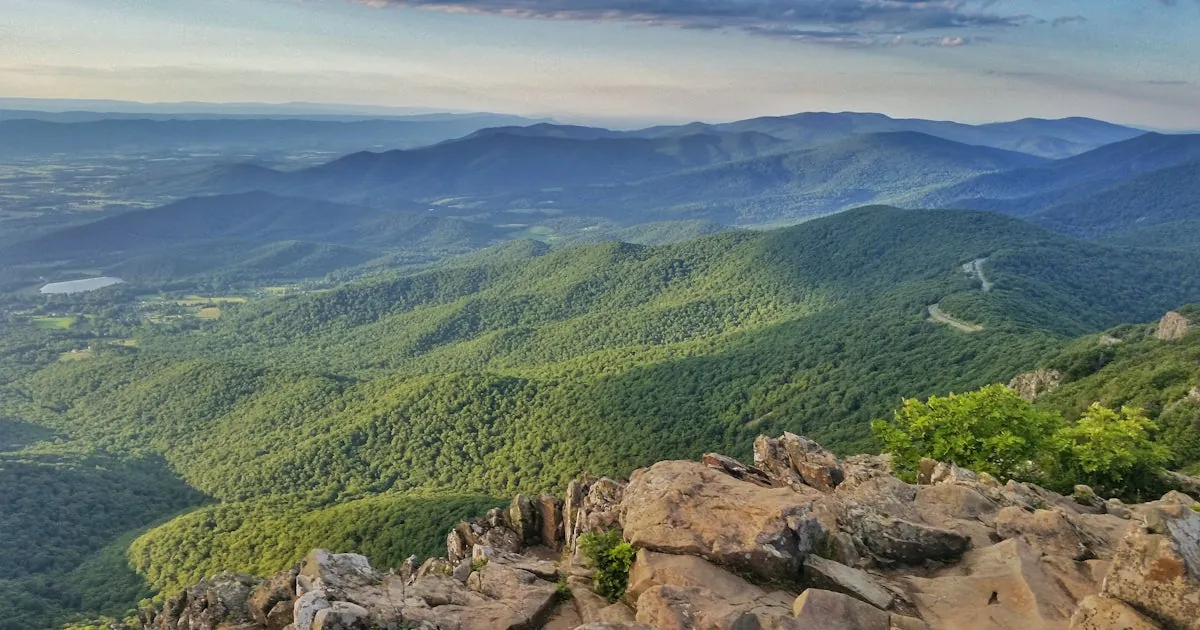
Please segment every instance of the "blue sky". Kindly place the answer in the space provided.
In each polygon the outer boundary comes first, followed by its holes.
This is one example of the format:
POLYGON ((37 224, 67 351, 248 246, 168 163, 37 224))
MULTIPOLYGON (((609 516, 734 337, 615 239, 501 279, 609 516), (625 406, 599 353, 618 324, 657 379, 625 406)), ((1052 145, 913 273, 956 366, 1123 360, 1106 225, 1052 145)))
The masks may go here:
POLYGON ((801 111, 878 111, 892 115, 950 119, 975 122, 1033 116, 1084 115, 1156 127, 1200 128, 1200 4, 1195 0, 369 0, 0 0, 0 96, 168 101, 299 101, 355 103, 544 115, 583 121, 645 121, 722 120, 801 111))

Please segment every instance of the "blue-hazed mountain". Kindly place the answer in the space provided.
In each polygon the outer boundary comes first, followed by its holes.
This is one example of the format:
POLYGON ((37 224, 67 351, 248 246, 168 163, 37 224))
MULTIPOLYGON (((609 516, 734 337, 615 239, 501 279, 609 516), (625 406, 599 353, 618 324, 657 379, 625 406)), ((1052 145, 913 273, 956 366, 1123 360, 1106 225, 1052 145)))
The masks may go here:
POLYGON ((1103 237, 1112 242, 1153 246, 1174 246, 1200 242, 1200 232, 1195 228, 1200 221, 1200 160, 1147 173, 1104 188, 1085 198, 1053 206, 1031 215, 1030 219, 1054 230, 1086 237, 1103 237))
MULTIPOLYGON (((1047 160, 1026 154, 959 143, 916 132, 894 132, 853 136, 809 149, 778 151, 762 156, 710 165, 603 187, 579 186, 544 192, 535 199, 560 211, 597 214, 627 222, 654 220, 709 220, 731 225, 785 223, 874 203, 899 202, 918 193, 968 180, 980 174, 1040 165, 1047 160)), ((529 196, 513 196, 512 203, 524 202, 529 196)))
MULTIPOLYGON (((1067 157, 1108 144, 1141 135, 1141 130, 1087 118, 1070 118, 1055 120, 1030 118, 1015 121, 973 125, 954 122, 917 119, 895 119, 881 114, 844 112, 840 113, 803 113, 787 116, 765 117, 714 125, 695 123, 682 127, 694 130, 706 129, 733 132, 755 131, 768 134, 802 146, 814 146, 855 135, 905 131, 917 132, 963 143, 1017 151, 1053 158, 1067 157)), ((680 127, 659 127, 633 133, 649 136, 671 135, 679 132, 680 127)))
POLYGON ((262 188, 289 194, 349 201, 407 199, 437 202, 451 197, 470 208, 500 211, 533 208, 552 210, 559 215, 588 216, 623 223, 672 220, 704 220, 730 224, 788 222, 872 203, 901 200, 915 193, 965 181, 979 174, 1041 165, 1044 158, 986 147, 967 145, 915 132, 856 135, 814 148, 796 149, 771 136, 756 132, 707 132, 654 138, 610 137, 589 128, 542 126, 536 128, 481 131, 467 138, 417 150, 358 154, 295 173, 283 173, 245 165, 211 172, 209 184, 227 189, 262 188))
POLYGON ((32 119, 4 119, 0 116, 0 157, 15 158, 60 154, 87 155, 197 151, 284 151, 313 150, 341 153, 371 149, 382 150, 422 146, 462 136, 506 119, 482 117, 382 120, 339 120, 210 118, 186 119, 103 118, 96 120, 85 118, 78 122, 56 122, 32 119))
POLYGON ((256 192, 193 198, 156 208, 129 212, 50 233, 5 249, 0 258, 8 266, 42 263, 101 269, 128 279, 178 277, 218 270, 259 278, 303 278, 323 275, 333 270, 360 265, 372 259, 401 249, 415 259, 458 253, 488 245, 504 237, 507 231, 466 221, 395 210, 386 210, 256 192))
POLYGON ((589 133, 576 133, 573 128, 552 127, 558 133, 551 135, 545 130, 500 129, 477 133, 462 139, 412 150, 354 154, 327 164, 293 173, 260 171, 255 178, 243 170, 236 177, 238 185, 331 199, 433 199, 455 195, 537 191, 551 187, 612 184, 722 162, 756 156, 777 149, 783 142, 760 133, 698 134, 662 139, 597 137, 589 133))
POLYGON ((922 197, 914 203, 924 208, 951 207, 989 210, 1018 215, 1028 215, 1051 207, 1084 199, 1121 181, 1154 171, 1200 160, 1200 134, 1171 135, 1148 133, 1132 139, 1108 145, 1081 155, 1016 170, 982 175, 960 184, 943 188, 922 197))

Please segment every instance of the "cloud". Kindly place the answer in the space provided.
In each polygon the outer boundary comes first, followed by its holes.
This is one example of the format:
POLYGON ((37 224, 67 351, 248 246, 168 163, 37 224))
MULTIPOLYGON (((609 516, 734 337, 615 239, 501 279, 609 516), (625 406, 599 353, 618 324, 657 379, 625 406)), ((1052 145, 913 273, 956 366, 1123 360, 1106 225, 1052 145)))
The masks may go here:
MULTIPOLYGON (((352 0, 373 7, 403 7, 454 13, 490 14, 529 19, 619 22, 690 29, 719 30, 736 30, 759 36, 854 46, 889 46, 908 44, 956 47, 969 43, 973 39, 956 33, 968 29, 1001 29, 1031 23, 1046 23, 1026 15, 1001 11, 999 0, 352 0)), ((1062 18, 1072 22, 1078 18, 1062 18)))

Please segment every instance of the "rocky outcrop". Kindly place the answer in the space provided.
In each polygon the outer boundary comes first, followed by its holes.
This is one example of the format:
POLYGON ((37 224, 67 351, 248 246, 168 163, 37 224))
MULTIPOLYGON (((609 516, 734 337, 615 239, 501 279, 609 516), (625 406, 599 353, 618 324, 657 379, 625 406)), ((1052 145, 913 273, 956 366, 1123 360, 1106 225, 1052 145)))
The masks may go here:
POLYGON ((1063 383, 1063 374, 1055 370, 1037 370, 1020 374, 1009 382, 1008 387, 1016 391, 1020 397, 1030 402, 1034 402, 1042 395, 1058 389, 1063 383))
POLYGON ((1165 314, 1161 319, 1155 333, 1155 337, 1160 340, 1169 341, 1173 341, 1181 339, 1188 333, 1189 327, 1189 320, 1178 312, 1172 311, 1165 314))
POLYGON ((999 481, 950 464, 923 461, 917 486, 893 476, 887 456, 859 456, 841 460, 806 437, 787 435, 756 440, 754 466, 714 453, 699 462, 667 461, 634 472, 628 481, 586 478, 569 483, 565 497, 518 495, 507 509, 495 509, 477 521, 458 523, 446 537, 446 557, 406 561, 396 572, 379 572, 362 556, 315 550, 292 568, 267 580, 221 573, 167 600, 160 610, 143 611, 143 627, 156 630, 694 630, 805 630, 809 629, 884 630, 1112 630, 1119 629, 1200 630, 1200 515, 1193 497, 1175 490, 1152 504, 1126 505, 1081 485, 1066 497, 1029 483, 999 481), (637 550, 623 598, 609 602, 594 589, 595 569, 578 549, 581 535, 615 529, 637 550))

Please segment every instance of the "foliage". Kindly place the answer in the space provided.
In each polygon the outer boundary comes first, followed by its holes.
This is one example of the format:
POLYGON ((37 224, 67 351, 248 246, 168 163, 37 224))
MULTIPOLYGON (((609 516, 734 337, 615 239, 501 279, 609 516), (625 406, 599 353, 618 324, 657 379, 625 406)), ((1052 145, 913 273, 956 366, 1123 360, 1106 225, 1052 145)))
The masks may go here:
POLYGON ((588 533, 581 536, 578 543, 580 548, 595 570, 594 586, 597 593, 605 597, 611 602, 617 601, 624 595, 628 585, 629 572, 636 557, 636 551, 629 543, 624 541, 619 530, 613 529, 600 533, 588 533))
MULTIPOLYGON (((189 485, 218 501, 154 529, 132 544, 129 558, 146 584, 169 591, 221 567, 270 574, 317 545, 365 553, 381 566, 393 566, 413 552, 432 553, 447 527, 515 492, 556 491, 582 472, 616 476, 663 458, 693 458, 708 450, 746 457, 757 434, 798 431, 845 453, 875 447, 868 425, 903 397, 928 397, 1008 379, 1075 335, 1166 309, 1200 292, 1187 277, 1198 256, 1184 252, 1150 253, 1074 242, 1002 217, 966 212, 917 212, 874 207, 772 233, 728 233, 657 248, 611 243, 557 251, 526 241, 420 273, 383 276, 321 291, 223 306, 222 319, 175 326, 127 322, 135 297, 120 293, 57 299, 53 311, 95 316, 82 331, 39 331, 28 325, 16 340, 0 339, 8 376, 0 400, 4 415, 38 424, 46 432, 111 452, 157 454, 189 485), (948 313, 983 324, 985 330, 970 336, 927 321, 927 306, 940 302, 948 313), (87 360, 63 361, 45 349, 95 342, 87 360), (994 289, 985 293, 960 267, 981 257, 994 289), (133 337, 136 348, 98 342, 133 337)), ((71 513, 65 529, 87 529, 86 514, 71 513)), ((20 588, 50 594, 32 575, 20 588)), ((26 446, 32 436, 14 433, 11 442, 26 446)))
POLYGON ((906 399, 891 421, 877 421, 871 426, 885 448, 894 455, 898 471, 910 475, 914 473, 921 458, 926 457, 945 462, 951 462, 978 472, 985 472, 1004 479, 1019 476, 1038 455, 1041 448, 1057 427, 1058 419, 1053 415, 1037 410, 1014 391, 1002 385, 991 385, 971 393, 941 397, 931 397, 925 402, 915 399, 906 399))
POLYGON ((397 568, 409 555, 430 556, 445 554, 445 533, 457 522, 480 514, 502 503, 497 499, 475 496, 408 496, 387 494, 325 507, 316 507, 284 497, 243 503, 229 503, 203 508, 174 520, 141 536, 128 550, 131 563, 157 591, 173 592, 223 570, 232 570, 266 577, 296 562, 313 548, 323 548, 338 552, 354 552, 366 555, 377 569, 397 568))
POLYGON ((1092 486, 1103 493, 1129 496, 1138 494, 1144 489, 1155 488, 1161 467, 1170 459, 1167 447, 1151 440, 1158 427, 1139 410, 1129 407, 1116 411, 1095 402, 1074 425, 1063 427, 1055 435, 1052 442, 1057 469, 1052 472, 1058 479, 1092 486))
MULTIPOLYGON (((1124 326, 1110 330, 1101 335, 1085 337, 1044 361, 1045 366, 1062 371, 1066 377, 1062 387, 1041 397, 1037 406, 1062 413, 1070 421, 1084 416, 1094 402, 1110 408, 1130 407, 1150 420, 1158 427, 1154 440, 1169 449, 1168 467, 1200 470, 1200 394, 1195 393, 1200 385, 1200 335, 1190 334, 1177 341, 1162 341, 1154 337, 1155 324, 1124 326), (1103 357, 1102 362, 1090 358, 1080 362, 1076 357, 1103 357), (1072 369, 1068 366, 1086 364, 1088 369, 1072 369)), ((1200 321, 1200 309, 1189 307, 1178 309, 1193 321, 1200 321)))

